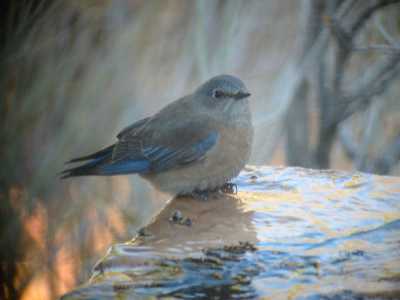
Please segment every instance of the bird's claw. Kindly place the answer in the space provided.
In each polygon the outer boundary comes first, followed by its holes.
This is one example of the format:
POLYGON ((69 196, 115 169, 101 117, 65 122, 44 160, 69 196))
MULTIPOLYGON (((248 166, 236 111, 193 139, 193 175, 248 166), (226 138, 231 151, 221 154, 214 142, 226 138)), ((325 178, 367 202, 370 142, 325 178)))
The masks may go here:
POLYGON ((197 200, 203 201, 207 201, 209 199, 210 193, 209 191, 195 191, 191 193, 191 196, 197 200))
POLYGON ((238 190, 237 184, 233 183, 227 182, 220 188, 220 190, 222 193, 231 194, 237 194, 238 190))
POLYGON ((207 201, 212 194, 224 193, 227 194, 237 194, 238 190, 237 184, 228 182, 218 188, 210 190, 197 191, 193 191, 190 195, 197 200, 203 201, 207 201))

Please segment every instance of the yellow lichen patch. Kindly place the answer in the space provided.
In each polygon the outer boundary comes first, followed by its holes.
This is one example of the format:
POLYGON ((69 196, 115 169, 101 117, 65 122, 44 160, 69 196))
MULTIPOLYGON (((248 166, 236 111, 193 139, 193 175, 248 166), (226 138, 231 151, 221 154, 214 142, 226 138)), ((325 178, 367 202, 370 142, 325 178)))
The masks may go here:
POLYGON ((365 178, 359 174, 353 174, 348 181, 347 179, 345 183, 344 182, 344 187, 349 188, 356 188, 360 186, 361 184, 365 183, 365 178))
POLYGON ((106 281, 117 282, 121 282, 132 281, 132 278, 126 274, 122 272, 116 271, 108 271, 103 273, 102 273, 92 278, 91 279, 90 283, 93 284, 94 284, 106 281))

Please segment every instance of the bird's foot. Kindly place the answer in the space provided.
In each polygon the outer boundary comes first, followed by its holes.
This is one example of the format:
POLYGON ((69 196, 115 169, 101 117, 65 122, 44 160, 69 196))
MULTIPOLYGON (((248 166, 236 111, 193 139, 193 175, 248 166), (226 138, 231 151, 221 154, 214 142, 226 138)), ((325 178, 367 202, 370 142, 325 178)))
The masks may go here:
POLYGON ((223 193, 230 194, 237 194, 238 190, 237 184, 228 182, 222 186, 218 189, 223 193))
POLYGON ((202 201, 206 201, 213 195, 224 193, 225 194, 237 194, 238 189, 236 184, 227 182, 225 184, 218 188, 207 190, 196 190, 190 193, 189 195, 193 197, 194 199, 202 201))
POLYGON ((207 201, 212 193, 214 193, 214 191, 204 190, 200 191, 193 191, 190 195, 195 199, 201 201, 207 201))

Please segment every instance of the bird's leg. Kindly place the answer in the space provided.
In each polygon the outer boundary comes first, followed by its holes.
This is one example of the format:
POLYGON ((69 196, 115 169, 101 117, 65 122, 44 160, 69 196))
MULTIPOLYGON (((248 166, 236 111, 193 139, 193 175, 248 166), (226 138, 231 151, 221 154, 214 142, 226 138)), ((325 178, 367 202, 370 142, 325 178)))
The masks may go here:
POLYGON ((191 196, 197 200, 203 201, 207 201, 212 194, 224 193, 229 194, 237 194, 237 189, 238 191, 237 185, 233 183, 228 182, 226 183, 220 187, 214 189, 204 190, 195 190, 189 194, 191 196))
POLYGON ((237 194, 238 190, 238 188, 236 184, 234 183, 227 182, 218 189, 223 193, 230 194, 237 194))
POLYGON ((206 201, 210 198, 208 197, 215 191, 209 190, 195 190, 190 194, 194 199, 202 201, 206 201))

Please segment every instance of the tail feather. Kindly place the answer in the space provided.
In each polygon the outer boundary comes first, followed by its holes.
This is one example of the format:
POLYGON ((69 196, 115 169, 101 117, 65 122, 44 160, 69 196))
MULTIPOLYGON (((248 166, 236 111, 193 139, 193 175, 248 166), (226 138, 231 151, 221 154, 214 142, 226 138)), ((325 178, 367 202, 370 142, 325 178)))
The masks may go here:
POLYGON ((112 153, 113 149, 114 149, 115 145, 111 145, 101 150, 89 155, 75 158, 70 160, 66 162, 66 164, 78 162, 82 161, 95 159, 100 157, 106 154, 112 153))
POLYGON ((138 157, 134 159, 128 159, 117 161, 112 161, 113 150, 116 145, 112 145, 97 152, 90 155, 77 158, 71 160, 67 163, 86 161, 84 164, 76 167, 66 169, 60 173, 62 179, 79 176, 96 175, 115 175, 137 173, 142 173, 150 170, 150 163, 145 157, 138 157))
POLYGON ((60 173, 61 179, 65 179, 71 177, 91 175, 104 175, 99 172, 99 167, 111 160, 114 145, 110 146, 90 155, 77 158, 71 160, 66 163, 71 163, 89 160, 89 161, 82 165, 77 167, 69 168, 64 170, 60 173))

